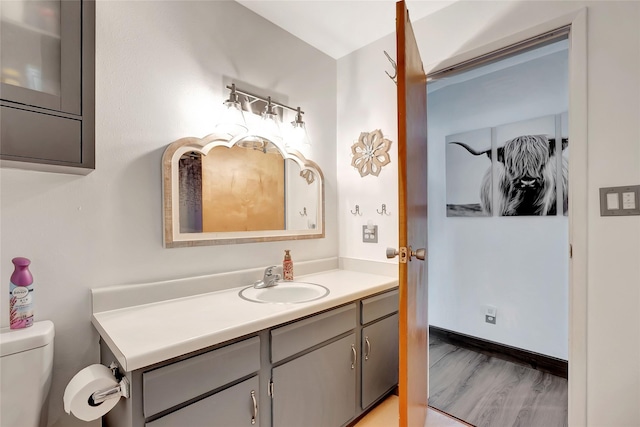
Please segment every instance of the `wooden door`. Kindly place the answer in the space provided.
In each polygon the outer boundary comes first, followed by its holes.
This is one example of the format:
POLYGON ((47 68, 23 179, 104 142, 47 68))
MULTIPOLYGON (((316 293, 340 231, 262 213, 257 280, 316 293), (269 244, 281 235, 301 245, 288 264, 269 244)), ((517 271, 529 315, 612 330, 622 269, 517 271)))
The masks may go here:
POLYGON ((411 252, 427 247, 427 142, 426 77, 404 0, 396 3, 396 23, 398 79, 397 83, 399 199, 399 247, 408 249, 408 256, 401 256, 399 267, 400 294, 399 311, 399 391, 400 427, 423 427, 426 419, 428 392, 428 369, 427 262, 411 256, 411 252))

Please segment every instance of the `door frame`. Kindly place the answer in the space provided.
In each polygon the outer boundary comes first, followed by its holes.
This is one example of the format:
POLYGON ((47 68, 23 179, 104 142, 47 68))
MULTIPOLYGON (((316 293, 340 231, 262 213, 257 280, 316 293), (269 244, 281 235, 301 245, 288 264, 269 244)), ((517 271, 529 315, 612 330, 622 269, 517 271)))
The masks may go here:
POLYGON ((569 244, 572 250, 572 255, 569 260, 569 332, 568 343, 569 347, 568 404, 568 426, 587 426, 587 298, 588 276, 587 266, 588 222, 588 131, 587 57, 587 7, 582 7, 572 12, 531 27, 496 41, 452 56, 435 64, 425 64, 427 76, 467 61, 565 26, 570 26, 569 41, 569 135, 571 135, 571 158, 569 162, 569 190, 570 196, 568 217, 569 221, 569 244))

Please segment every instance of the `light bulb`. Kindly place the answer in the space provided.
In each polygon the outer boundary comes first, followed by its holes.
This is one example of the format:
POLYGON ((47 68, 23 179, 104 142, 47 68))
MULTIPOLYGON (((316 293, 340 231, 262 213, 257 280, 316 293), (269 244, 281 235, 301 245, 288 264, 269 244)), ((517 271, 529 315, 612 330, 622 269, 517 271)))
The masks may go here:
POLYGON ((262 115, 262 119, 260 125, 260 130, 262 134, 269 138, 273 138, 275 139, 282 140, 282 133, 278 124, 278 116, 275 110, 275 105, 271 103, 271 99, 272 98, 268 97, 268 101, 265 110, 262 115))
POLYGON ((236 92, 235 84, 232 84, 229 98, 224 102, 225 108, 222 114, 222 116, 219 122, 216 126, 216 129, 232 136, 247 132, 248 128, 245 120, 240 101, 236 92))
POLYGON ((286 146, 291 147, 289 146, 299 147, 310 146, 311 142, 306 129, 305 123, 302 119, 302 115, 303 113, 298 106, 294 121, 291 122, 292 128, 289 129, 287 141, 286 146))
POLYGON ((248 129, 242 111, 234 107, 227 107, 223 112, 220 122, 216 125, 216 129, 220 131, 228 134, 232 136, 247 132, 248 129))

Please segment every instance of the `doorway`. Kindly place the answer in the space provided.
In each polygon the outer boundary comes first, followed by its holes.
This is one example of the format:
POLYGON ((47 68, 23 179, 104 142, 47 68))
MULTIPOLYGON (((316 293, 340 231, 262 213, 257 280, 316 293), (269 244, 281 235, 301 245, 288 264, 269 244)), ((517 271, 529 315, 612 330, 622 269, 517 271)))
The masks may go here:
POLYGON ((567 214, 569 145, 569 56, 568 29, 551 33, 544 41, 435 75, 428 85, 429 181, 429 243, 430 405, 474 425, 485 426, 530 425, 566 425, 568 404, 567 375, 569 324, 569 222, 567 214), (550 409, 554 404, 558 415, 549 420, 550 409))

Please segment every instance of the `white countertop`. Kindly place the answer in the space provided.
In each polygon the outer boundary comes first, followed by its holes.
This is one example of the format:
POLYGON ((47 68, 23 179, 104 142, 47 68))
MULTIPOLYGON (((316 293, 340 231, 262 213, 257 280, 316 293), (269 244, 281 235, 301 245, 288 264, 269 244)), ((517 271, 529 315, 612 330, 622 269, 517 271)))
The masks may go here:
POLYGON ((129 307, 93 313, 92 322, 125 371, 131 371, 265 329, 399 286, 397 278, 345 270, 332 270, 325 272, 296 277, 296 281, 312 282, 328 287, 330 294, 319 300, 294 304, 258 303, 244 300, 237 295, 246 285, 235 288, 129 307))

